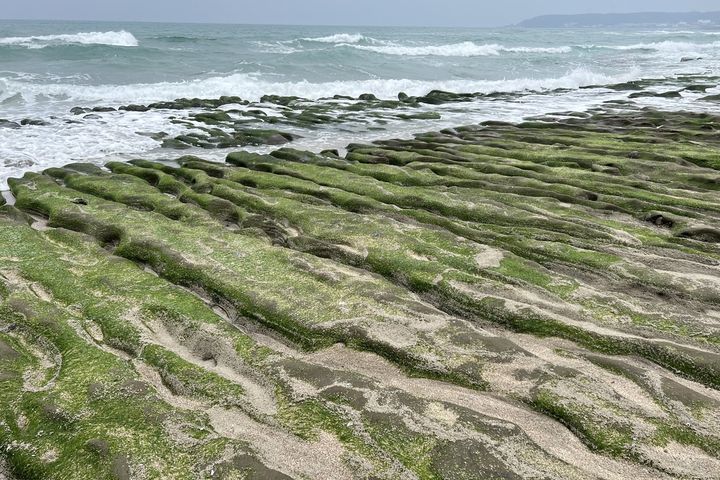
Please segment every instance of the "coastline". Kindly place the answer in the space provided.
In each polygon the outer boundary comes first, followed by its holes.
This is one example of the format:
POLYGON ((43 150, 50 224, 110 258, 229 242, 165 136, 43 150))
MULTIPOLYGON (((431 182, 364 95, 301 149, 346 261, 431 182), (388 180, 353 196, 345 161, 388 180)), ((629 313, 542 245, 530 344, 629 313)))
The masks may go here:
MULTIPOLYGON (((78 162, 9 181, 17 203, 0 209, 0 383, 0 404, 9 404, 0 433, 10 471, 82 478, 154 475, 215 478, 249 471, 264 478, 461 478, 502 474, 510 478, 711 478, 720 468, 720 206, 719 117, 704 113, 660 111, 618 101, 589 112, 560 112, 517 123, 493 121, 346 147, 346 153, 298 151, 283 130, 248 129, 207 100, 211 113, 193 113, 193 127, 203 123, 203 134, 174 141, 212 149, 231 136, 237 150, 223 164, 187 154, 172 164, 143 160, 96 165, 78 162), (267 142, 271 153, 259 154, 240 150, 247 140, 267 142), (81 455, 82 466, 67 463, 81 455)), ((424 100, 457 102, 456 94, 435 92, 424 100)), ((308 111, 305 120, 328 112, 308 111)), ((413 103, 402 95, 394 105, 413 103)))
POLYGON ((167 140, 195 155, 221 161, 232 148, 240 147, 264 154, 273 150, 251 131, 273 130, 294 136, 293 145, 304 150, 342 149, 346 144, 410 136, 417 131, 430 131, 489 120, 516 121, 557 111, 588 112, 608 102, 630 100, 638 105, 664 110, 700 110, 712 112, 717 102, 702 100, 719 94, 717 71, 718 36, 706 26, 679 28, 564 29, 561 34, 541 29, 400 29, 365 27, 280 27, 212 25, 152 25, 123 23, 25 22, 21 25, 5 21, 0 46, 5 66, 0 76, 0 189, 4 188, 6 178, 78 161, 100 164, 113 160, 173 158, 178 152, 161 146, 167 140), (193 116, 223 110, 233 120, 210 124, 193 116), (422 102, 430 91, 456 92, 446 100, 422 102), (217 101, 234 97, 237 103, 203 104, 191 100, 217 101), (251 133, 236 143, 240 123, 251 133), (202 135, 189 143, 174 141, 190 134, 202 135), (711 87, 705 92, 685 88, 703 83, 711 87), (399 92, 419 101, 400 103, 399 92), (106 65, 98 61, 110 55, 118 61, 106 65), (173 108, 145 108, 160 103, 172 104, 173 108), (372 94, 378 101, 362 100, 372 94), (218 129, 227 135, 209 134, 218 129))
POLYGON ((252 101, 236 96, 224 96, 217 98, 180 98, 170 101, 145 103, 75 105, 62 115, 49 118, 30 118, 0 119, 0 129, 5 139, 0 145, 0 156, 5 163, 0 169, 0 189, 5 189, 8 177, 79 161, 101 165, 110 161, 127 161, 136 158, 164 161, 182 154, 195 155, 219 162, 235 149, 240 148, 264 155, 283 145, 319 153, 327 149, 342 152, 347 144, 369 143, 386 139, 410 138, 419 131, 430 131, 489 121, 519 122, 565 112, 567 117, 585 117, 608 108, 632 110, 646 108, 668 111, 688 111, 713 114, 720 99, 720 77, 712 73, 683 75, 672 78, 651 78, 610 83, 586 84, 579 77, 580 87, 570 89, 566 87, 467 93, 433 90, 421 95, 413 96, 401 92, 388 99, 367 92, 356 97, 337 95, 315 99, 296 96, 266 95, 252 101), (88 138, 114 136, 117 129, 123 140, 96 144, 87 151, 84 143, 88 138), (28 139, 48 138, 41 146, 27 147, 28 139))

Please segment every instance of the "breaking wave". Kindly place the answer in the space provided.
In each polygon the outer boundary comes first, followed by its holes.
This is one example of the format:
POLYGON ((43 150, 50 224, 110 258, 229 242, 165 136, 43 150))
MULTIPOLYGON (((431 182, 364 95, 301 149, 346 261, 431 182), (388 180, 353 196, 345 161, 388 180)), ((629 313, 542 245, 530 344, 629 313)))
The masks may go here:
POLYGON ((135 36, 129 32, 123 30, 119 31, 97 32, 82 32, 74 34, 65 34, 19 37, 4 37, 0 38, 0 45, 13 46, 19 46, 29 48, 44 48, 50 46, 79 44, 80 45, 104 45, 126 47, 137 47, 139 43, 135 36))
POLYGON ((168 82, 126 85, 103 85, 95 86, 71 84, 39 84, 0 78, 0 101, 19 93, 27 101, 38 99, 56 98, 83 103, 100 102, 104 104, 140 103, 188 97, 216 98, 223 95, 238 95, 247 100, 256 101, 266 94, 293 95, 313 100, 335 94, 354 96, 370 92, 382 98, 393 98, 401 91, 411 95, 424 95, 435 89, 456 92, 475 92, 479 93, 537 91, 616 83, 639 78, 639 72, 629 72, 625 74, 612 76, 594 72, 583 67, 554 78, 525 78, 502 80, 459 80, 429 81, 406 79, 380 79, 322 82, 275 82, 267 80, 256 74, 235 74, 181 82, 168 82))
POLYGON ((496 56, 505 53, 533 53, 560 54, 572 52, 572 48, 568 46, 556 47, 509 47, 497 44, 477 44, 470 41, 445 45, 407 46, 394 44, 388 45, 360 45, 349 43, 342 43, 338 46, 347 46, 362 50, 390 55, 413 56, 436 56, 459 57, 488 56, 496 56))
POLYGON ((716 49, 720 46, 720 42, 704 43, 681 42, 675 41, 661 41, 663 42, 641 43, 626 45, 582 45, 577 47, 588 49, 599 48, 624 51, 639 50, 645 50, 668 54, 694 52, 699 50, 716 49))
POLYGON ((361 34, 354 34, 342 33, 326 36, 321 37, 301 38, 300 40, 309 42, 330 43, 352 44, 359 43, 365 41, 371 42, 376 42, 374 38, 367 37, 361 34))

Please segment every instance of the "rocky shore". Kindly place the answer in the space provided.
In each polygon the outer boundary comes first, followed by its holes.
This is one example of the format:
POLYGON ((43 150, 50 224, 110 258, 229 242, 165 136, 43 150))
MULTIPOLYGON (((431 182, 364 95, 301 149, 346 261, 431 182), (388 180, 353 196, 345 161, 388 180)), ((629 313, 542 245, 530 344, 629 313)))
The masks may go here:
MULTIPOLYGON (((285 147, 266 155, 235 151, 222 164, 189 155, 170 162, 138 160, 96 165, 77 163, 9 180, 13 203, 0 209, 0 476, 17 479, 291 478, 334 479, 715 479, 720 466, 720 116, 684 112, 670 113, 618 103, 588 114, 564 112, 517 124, 493 122, 421 134, 412 139, 348 145, 346 155, 332 150, 317 154, 285 147)), ((227 135, 228 113, 196 114, 183 121, 206 125, 203 136, 166 138, 167 146, 221 148, 292 142, 293 134, 265 129, 227 135)), ((445 101, 441 91, 422 98, 400 97, 398 106, 445 101)), ((330 121, 326 111, 314 111, 292 122, 330 121)))

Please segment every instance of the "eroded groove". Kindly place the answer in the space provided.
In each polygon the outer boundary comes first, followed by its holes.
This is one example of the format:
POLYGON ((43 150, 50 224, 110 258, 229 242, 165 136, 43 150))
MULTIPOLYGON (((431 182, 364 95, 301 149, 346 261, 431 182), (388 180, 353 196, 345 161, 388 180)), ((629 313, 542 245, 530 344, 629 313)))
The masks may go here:
POLYGON ((217 468, 291 477, 322 477, 332 470, 340 478, 464 478, 467 472, 511 478, 709 478, 720 469, 720 256, 716 235, 720 198, 713 186, 719 164, 714 136, 698 131, 707 118, 648 112, 519 125, 487 124, 370 145, 350 145, 346 158, 282 149, 269 156, 235 153, 222 165, 187 156, 173 165, 141 161, 107 164, 107 170, 79 163, 10 181, 17 208, 5 207, 0 215, 0 383, 0 402, 7 406, 0 432, 9 468, 20 478, 52 474, 103 478, 118 465, 133 473, 146 464, 165 477, 195 478, 217 468), (80 449, 88 461, 71 475, 65 462, 80 449), (53 369, 42 351, 56 352, 63 368, 53 369), (41 379, 40 388, 27 388, 31 378, 41 379), (459 468, 459 456, 472 463, 459 468))
MULTIPOLYGON (((467 299, 461 300, 456 299, 457 292, 451 293, 436 289, 431 293, 425 295, 435 306, 451 313, 460 313, 482 319, 490 319, 517 329, 545 335, 551 332, 555 335, 561 335, 581 342, 585 345, 604 351, 619 353, 634 353, 647 356, 655 361, 679 372, 713 383, 714 372, 712 368, 706 371, 691 358, 687 359, 674 355, 657 343, 653 344, 635 343, 641 340, 638 336, 633 339, 618 332, 618 338, 611 338, 588 331, 577 330, 577 325, 568 325, 540 318, 534 320, 541 323, 533 327, 526 319, 505 313, 496 309, 478 309, 477 303, 467 299)), ((310 244, 303 249, 299 241, 295 241, 290 246, 339 261, 364 267, 380 273, 386 273, 376 264, 369 264, 362 260, 353 262, 354 258, 346 256, 343 252, 326 247, 315 248, 310 244)), ((248 195, 238 197, 239 193, 220 192, 218 188, 213 188, 213 193, 219 194, 235 203, 272 216, 276 213, 271 202, 248 201, 248 195)), ((397 278, 390 274, 389 278, 400 281, 407 287, 415 289, 421 293, 438 286, 429 284, 415 288, 412 282, 405 278, 397 278)), ((335 219, 335 224, 356 224, 359 220, 342 217, 335 219)), ((319 230, 314 238, 327 238, 331 232, 327 230, 319 230)), ((302 210, 296 205, 283 210, 286 214, 302 210)), ((343 232, 342 236, 347 240, 354 240, 353 232, 343 232)), ((501 280, 507 283, 511 278, 500 276, 501 280)), ((699 355, 712 355, 712 353, 699 351, 699 355)), ((215 167, 217 177, 222 170, 215 167)), ((399 263, 394 270, 401 271, 399 263)), ((275 203, 281 201, 276 198, 275 203)))

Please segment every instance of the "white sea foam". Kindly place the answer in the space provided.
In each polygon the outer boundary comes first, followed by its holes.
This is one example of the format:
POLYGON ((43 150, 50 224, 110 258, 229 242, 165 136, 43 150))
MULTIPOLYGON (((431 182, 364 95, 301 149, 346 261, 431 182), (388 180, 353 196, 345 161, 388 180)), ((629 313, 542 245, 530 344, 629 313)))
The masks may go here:
POLYGON ((329 43, 337 43, 352 44, 359 43, 363 41, 376 42, 374 38, 367 37, 361 34, 355 34, 341 33, 339 34, 329 35, 329 36, 305 38, 301 38, 301 40, 310 42, 329 43))
POLYGON ((392 98, 402 91, 410 95, 423 95, 434 89, 458 92, 477 92, 484 93, 565 88, 577 88, 581 86, 607 84, 639 78, 640 71, 632 71, 619 75, 606 75, 583 68, 578 68, 558 77, 540 78, 523 78, 503 80, 458 80, 428 81, 408 79, 380 79, 324 82, 273 82, 255 74, 236 74, 183 82, 166 82, 147 84, 93 86, 61 83, 45 84, 29 83, 11 79, 0 79, 0 101, 20 93, 27 102, 44 101, 50 98, 83 105, 96 103, 103 104, 144 103, 186 97, 216 98, 223 95, 238 95, 247 100, 256 101, 265 94, 293 95, 311 99, 315 99, 335 94, 355 96, 370 92, 382 98, 392 98))
POLYGON ((291 46, 288 42, 268 42, 258 41, 253 43, 260 47, 260 51, 264 53, 279 54, 290 54, 297 53, 305 51, 305 50, 291 46))
MULTIPOLYGON (((377 130, 373 111, 359 121, 307 130, 282 124, 282 129, 303 136, 292 145, 313 150, 344 147, 350 142, 394 137, 489 119, 513 121, 551 111, 583 111, 609 100, 627 99, 627 93, 608 89, 576 89, 580 86, 609 84, 641 79, 671 78, 675 74, 720 74, 720 38, 702 34, 622 31, 612 38, 587 29, 563 34, 535 31, 504 31, 452 32, 416 30, 403 31, 345 28, 341 30, 309 29, 300 34, 284 29, 254 33, 235 27, 178 27, 159 37, 155 27, 136 25, 130 32, 106 32, 103 25, 49 31, 44 23, 10 37, 11 33, 0 33, 0 116, 16 122, 26 118, 47 121, 49 125, 27 125, 17 129, 0 129, 0 190, 5 176, 75 161, 107 162, 108 156, 154 158, 177 155, 166 150, 158 150, 159 142, 135 132, 167 132, 171 137, 187 130, 173 121, 190 113, 156 109, 145 112, 100 112, 88 118, 70 113, 69 108, 144 104, 184 97, 216 98, 223 95, 237 95, 254 102, 266 94, 295 95, 313 100, 335 94, 354 96, 370 92, 383 99, 394 98, 400 91, 419 96, 434 90, 483 93, 529 91, 522 97, 496 98, 458 104, 417 106, 418 111, 435 111, 443 117, 439 120, 389 121, 384 130, 377 130), (138 58, 132 48, 114 48, 118 61, 106 69, 98 65, 107 50, 82 45, 136 46, 139 39, 155 38, 147 58, 138 58), (34 57, 11 50, 66 45, 83 52, 82 59, 62 49, 49 49, 34 57), (136 65, 118 76, 117 65, 136 65), (685 57, 703 60, 680 63, 685 57), (569 91, 546 93, 559 87, 569 91), (219 71, 208 71, 208 65, 215 65, 219 71), (188 48, 178 55, 174 48, 188 48), (283 56, 293 53, 292 63, 283 56), (161 70, 151 67, 162 61, 161 70), (193 38, 192 46, 181 43, 193 38)), ((709 102, 695 101, 701 94, 685 94, 678 99, 639 98, 640 105, 671 109, 699 110, 716 108, 709 102)), ((282 107, 262 105, 269 117, 287 114, 282 107)), ((202 156, 220 159, 228 152, 203 150, 202 156)), ((683 30, 702 30, 699 26, 686 26, 683 30)), ((233 105, 229 109, 257 107, 233 105)))
POLYGON ((672 35, 690 35, 701 34, 705 32, 700 31, 678 30, 656 30, 654 31, 645 31, 635 32, 631 35, 640 35, 644 36, 651 35, 665 35, 663 36, 672 35))
MULTIPOLYGON (((150 159, 173 155, 158 149, 159 143, 135 132, 165 132, 172 136, 185 132, 184 126, 172 122, 179 112, 156 110, 145 112, 102 113, 99 119, 82 119, 66 112, 70 105, 89 105, 96 101, 101 104, 130 102, 137 103, 181 97, 215 97, 225 94, 238 94, 247 99, 254 100, 267 93, 301 96, 314 99, 334 93, 356 96, 367 91, 384 98, 394 97, 400 90, 412 95, 422 95, 433 89, 485 92, 571 88, 590 84, 611 83, 634 78, 632 73, 618 77, 607 76, 580 69, 558 78, 508 80, 504 81, 454 81, 430 82, 402 79, 316 83, 263 81, 257 76, 239 74, 193 82, 148 84, 144 85, 84 87, 53 84, 38 86, 25 85, 22 94, 27 97, 42 95, 44 99, 53 95, 65 98, 59 104, 65 106, 47 126, 31 126, 4 131, 0 149, 0 190, 5 188, 5 180, 29 170, 35 171, 76 161, 87 161, 100 164, 110 159, 121 160, 140 156, 150 159), (71 123, 65 120, 81 121, 71 123)), ((484 102, 465 104, 461 112, 451 106, 431 106, 432 110, 442 112, 442 121, 397 122, 388 131, 323 129, 297 132, 304 137, 295 143, 294 147, 319 151, 324 148, 342 148, 350 142, 366 142, 385 136, 408 136, 414 131, 435 129, 494 118, 515 122, 525 116, 561 109, 582 110, 618 92, 575 90, 572 94, 554 95, 530 95, 521 102, 484 102)), ((203 156, 220 160, 227 152, 202 151, 203 156)), ((19 88, 20 84, 6 79, 7 86, 0 83, 1 88, 19 88)), ((43 99, 34 107, 39 111, 49 107, 43 99)))
POLYGON ((171 135, 179 135, 185 128, 168 121, 168 114, 153 111, 142 113, 129 112, 123 115, 114 115, 111 122, 107 119, 91 120, 67 124, 64 120, 54 120, 47 126, 30 126, 19 129, 3 129, 0 145, 0 190, 7 188, 6 179, 12 177, 20 177, 25 171, 39 171, 54 166, 60 166, 74 161, 93 162, 99 164, 112 158, 126 159, 141 155, 157 148, 159 144, 153 139, 135 133, 145 130, 153 132, 161 129, 171 135))
POLYGON ((495 56, 509 53, 563 54, 572 52, 573 48, 586 49, 607 49, 623 51, 646 50, 669 54, 686 53, 720 49, 720 42, 700 43, 673 41, 666 41, 625 45, 596 45, 592 44, 569 46, 545 47, 507 46, 499 44, 479 44, 469 41, 451 44, 439 45, 410 46, 391 43, 380 45, 360 45, 348 42, 336 44, 342 46, 389 55, 410 56, 433 56, 456 57, 495 56))
POLYGON ((621 36, 642 36, 659 35, 666 36, 681 35, 685 36, 696 35, 720 35, 720 31, 714 30, 640 30, 635 32, 625 31, 609 31, 599 32, 604 35, 621 36))
MULTIPOLYGON (((178 154, 158 149, 158 142, 135 133, 165 131, 171 136, 186 132, 184 126, 173 123, 179 112, 173 111, 152 110, 144 113, 129 112, 101 114, 99 119, 66 124, 64 120, 78 118, 67 114, 51 122, 49 126, 35 126, 4 132, 0 148, 0 190, 6 187, 5 179, 10 176, 18 176, 27 170, 38 171, 53 166, 60 166, 73 161, 88 161, 100 164, 112 159, 121 160, 140 157, 149 159, 164 158, 178 154)), ((350 142, 367 142, 381 138, 410 138, 416 131, 427 131, 488 120, 518 121, 525 117, 555 111, 584 111, 607 100, 622 99, 626 93, 607 90, 581 90, 557 94, 529 94, 520 101, 486 101, 466 103, 461 110, 455 105, 435 105, 426 107, 441 114, 443 119, 411 122, 394 122, 382 131, 331 128, 296 132, 304 137, 292 144, 296 148, 318 151, 327 148, 343 148, 350 142)), ((519 80, 468 84, 440 82, 426 83, 403 80, 390 81, 390 90, 404 89, 413 94, 425 93, 431 87, 465 91, 469 89, 489 91, 570 87, 598 83, 608 83, 631 79, 636 72, 620 77, 603 76, 589 71, 577 70, 557 79, 519 80)), ((341 82, 302 87, 316 89, 345 88, 344 93, 353 94, 374 89, 367 81, 356 86, 341 82)), ((203 150, 200 154, 204 157, 221 161, 228 152, 224 150, 203 150)), ((688 108, 688 102, 676 101, 661 106, 672 110, 688 108)), ((297 84, 286 84, 287 91, 278 93, 304 93, 297 84)), ((264 153, 277 147, 247 147, 251 150, 264 153)), ((656 99, 640 99, 651 106, 656 99)), ((264 83, 265 87, 283 85, 264 83)))
POLYGON ((572 47, 568 46, 561 46, 559 47, 502 47, 501 52, 528 53, 546 53, 553 54, 564 53, 568 53, 572 51, 572 47))
POLYGON ((600 48, 624 51, 637 50, 649 50, 669 54, 693 52, 707 50, 714 50, 720 47, 720 42, 704 43, 683 42, 673 41, 661 41, 663 42, 641 43, 626 45, 582 45, 577 47, 587 49, 600 48))
POLYGON ((338 46, 347 46, 362 50, 390 55, 413 56, 435 56, 458 57, 489 56, 496 56, 505 53, 536 53, 557 54, 568 53, 572 51, 570 46, 553 47, 509 47, 498 44, 478 44, 468 41, 459 43, 443 45, 409 46, 395 44, 387 45, 359 45, 347 43, 342 43, 338 46))
POLYGON ((132 33, 123 30, 119 31, 97 32, 82 32, 74 34, 63 34, 22 37, 6 37, 0 38, 0 45, 9 45, 20 46, 30 48, 42 48, 53 45, 75 44, 90 45, 104 45, 128 47, 137 47, 139 43, 132 33))

